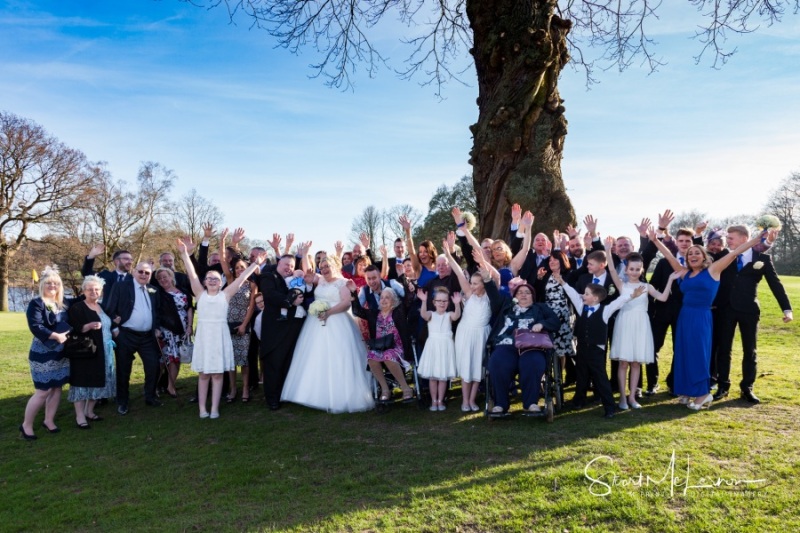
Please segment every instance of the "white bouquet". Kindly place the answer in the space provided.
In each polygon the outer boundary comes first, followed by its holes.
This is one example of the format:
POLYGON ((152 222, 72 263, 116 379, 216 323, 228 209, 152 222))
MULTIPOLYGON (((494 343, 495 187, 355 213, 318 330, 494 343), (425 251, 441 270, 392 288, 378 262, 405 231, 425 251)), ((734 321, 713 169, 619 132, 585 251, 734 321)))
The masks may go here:
MULTIPOLYGON (((330 307, 328 303, 322 300, 316 300, 310 304, 308 311, 310 315, 317 317, 321 314, 328 311, 330 307)), ((323 327, 326 323, 326 321, 322 320, 323 327)))
POLYGON ((758 218, 755 223, 756 227, 762 230, 776 229, 779 230, 783 227, 778 217, 771 215, 765 214, 758 218))

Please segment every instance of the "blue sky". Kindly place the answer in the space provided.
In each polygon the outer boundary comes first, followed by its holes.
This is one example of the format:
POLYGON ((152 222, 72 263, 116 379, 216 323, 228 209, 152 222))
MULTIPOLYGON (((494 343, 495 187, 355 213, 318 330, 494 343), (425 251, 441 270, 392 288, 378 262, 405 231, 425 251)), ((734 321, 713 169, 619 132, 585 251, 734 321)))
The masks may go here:
MULTIPOLYGON (((228 227, 243 226, 254 239, 291 231, 323 248, 349 236, 351 220, 368 204, 385 207, 408 202, 424 212, 433 190, 470 172, 467 162, 471 141, 468 126, 477 119, 476 86, 449 85, 440 102, 432 88, 399 79, 385 67, 373 78, 357 72, 353 92, 327 88, 320 79, 309 79, 309 64, 319 59, 310 48, 295 57, 242 18, 232 26, 225 11, 200 9, 175 0, 78 1, 0 1, 0 108, 37 121, 66 144, 84 151, 91 160, 104 160, 115 177, 132 181, 142 160, 158 161, 178 175, 175 198, 193 187, 223 210, 228 227)), ((559 83, 570 123, 562 169, 579 218, 594 213, 604 234, 631 233, 633 222, 669 208, 679 212, 697 209, 717 218, 759 211, 772 190, 791 172, 800 170, 800 68, 800 17, 787 15, 781 24, 730 41, 740 50, 721 71, 710 68, 710 61, 693 62, 701 44, 690 39, 700 19, 692 9, 674 2, 652 23, 658 53, 668 63, 651 75, 643 68, 595 73, 601 83, 586 91, 582 72, 565 71, 559 83)), ((378 42, 398 67, 406 52, 395 40, 402 28, 390 22, 381 26, 378 42)))

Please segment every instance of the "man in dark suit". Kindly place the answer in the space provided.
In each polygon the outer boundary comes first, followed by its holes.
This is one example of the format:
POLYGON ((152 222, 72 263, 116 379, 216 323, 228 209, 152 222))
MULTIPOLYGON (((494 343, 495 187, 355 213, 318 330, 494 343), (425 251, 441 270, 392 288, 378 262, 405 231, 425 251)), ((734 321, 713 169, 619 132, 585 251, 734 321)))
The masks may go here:
POLYGON ((282 255, 275 267, 267 267, 261 273, 258 280, 259 290, 263 295, 265 307, 263 312, 260 355, 264 376, 264 388, 266 401, 270 410, 278 410, 280 406, 280 399, 285 379, 292 361, 293 353, 306 313, 302 306, 305 294, 298 289, 289 290, 285 279, 293 274, 295 263, 295 257, 291 255, 282 255))
POLYGON ((138 353, 142 361, 145 377, 144 395, 146 405, 156 407, 162 405, 156 395, 156 383, 161 353, 156 338, 158 324, 158 294, 155 288, 149 285, 152 268, 149 263, 139 262, 134 269, 133 275, 115 284, 108 299, 103 304, 104 309, 119 330, 116 340, 117 391, 116 396, 119 414, 124 415, 128 413, 130 376, 134 359, 134 353, 138 353))
MULTIPOLYGON (((170 252, 162 252, 159 257, 159 264, 161 268, 166 268, 173 271, 175 279, 175 286, 186 294, 192 294, 191 285, 188 276, 182 272, 178 272, 175 270, 174 259, 174 255, 170 252)), ((150 285, 156 285, 155 271, 150 281, 150 285)))
MULTIPOLYGON (((126 250, 119 250, 113 253, 112 260, 115 266, 115 270, 111 271, 107 269, 97 272, 96 275, 105 281, 103 290, 105 294, 109 294, 114 284, 127 278, 130 278, 133 258, 131 253, 126 250)), ((97 244, 92 247, 85 258, 81 271, 83 277, 94 274, 93 270, 95 258, 103 252, 104 248, 103 244, 97 244)))
MULTIPOLYGON (((721 320, 722 328, 717 355, 718 389, 715 399, 720 399, 728 396, 730 385, 730 373, 732 345, 736 327, 738 324, 743 350, 741 392, 744 399, 753 404, 761 403, 759 399, 752 391, 756 377, 757 367, 756 341, 760 310, 757 294, 758 283, 765 278, 784 315, 783 321, 788 324, 793 318, 792 308, 783 286, 775 270, 770 255, 752 250, 748 250, 731 263, 721 274, 719 290, 716 302, 722 314, 721 320)), ((749 239, 749 230, 744 226, 732 226, 727 229, 727 247, 732 250, 749 239)))
MULTIPOLYGON (((397 280, 402 273, 402 265, 405 255, 405 244, 402 238, 397 238, 394 242, 393 248, 394 250, 395 256, 387 259, 388 263, 388 280, 397 280)), ((367 247, 366 252, 367 255, 380 272, 382 268, 382 260, 376 261, 373 256, 372 250, 367 247)))

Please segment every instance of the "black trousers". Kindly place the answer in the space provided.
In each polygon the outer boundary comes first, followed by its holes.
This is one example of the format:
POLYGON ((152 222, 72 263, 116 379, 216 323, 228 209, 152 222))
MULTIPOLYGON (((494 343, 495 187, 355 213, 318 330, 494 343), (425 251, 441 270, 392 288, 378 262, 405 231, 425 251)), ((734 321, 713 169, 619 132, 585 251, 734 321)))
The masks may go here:
MULTIPOLYGON (((651 319, 651 324, 654 346, 654 362, 646 365, 647 386, 650 390, 658 383, 659 377, 659 354, 663 347, 668 329, 672 329, 673 361, 674 357, 675 335, 677 323, 677 317, 661 316, 657 315, 651 319)), ((671 364, 666 380, 668 387, 673 390, 673 365, 671 364)))
POLYGON ((146 401, 156 400, 156 383, 158 375, 161 352, 156 339, 154 329, 146 332, 140 332, 120 327, 120 332, 115 340, 117 345, 115 352, 117 381, 116 401, 118 405, 127 407, 129 402, 129 385, 135 353, 138 353, 142 361, 145 376, 144 395, 146 401))
POLYGON ((590 378, 593 383, 595 394, 599 396, 606 412, 611 412, 615 411, 615 406, 610 382, 606 373, 606 350, 598 346, 585 346, 579 345, 575 359, 576 383, 576 390, 573 403, 584 403, 590 378))
POLYGON ((255 333, 253 325, 251 323, 250 334, 250 341, 248 353, 248 361, 249 383, 251 388, 258 388, 259 378, 260 378, 259 371, 259 358, 260 342, 255 333))
POLYGON ((738 312, 728 307, 720 310, 720 329, 718 342, 717 361, 718 382, 720 391, 726 391, 730 389, 730 377, 732 346, 737 324, 739 328, 743 352, 741 389, 752 389, 757 375, 757 332, 760 315, 738 312))
MULTIPOLYGON (((279 403, 284 383, 292 361, 294 349, 303 323, 303 319, 289 318, 287 325, 289 331, 285 334, 280 342, 270 350, 265 353, 261 361, 264 372, 264 391, 267 404, 279 403)), ((264 334, 268 335, 269 331, 265 329, 264 334)))

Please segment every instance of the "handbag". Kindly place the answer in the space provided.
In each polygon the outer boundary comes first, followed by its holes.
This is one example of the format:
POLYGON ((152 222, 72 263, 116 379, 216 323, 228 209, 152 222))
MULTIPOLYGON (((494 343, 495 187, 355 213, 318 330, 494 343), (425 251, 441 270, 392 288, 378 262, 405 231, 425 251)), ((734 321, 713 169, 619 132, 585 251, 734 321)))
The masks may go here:
POLYGON ((390 349, 394 347, 394 334, 388 334, 375 339, 368 339, 367 341, 368 349, 376 351, 384 351, 390 349))
POLYGON ((180 344, 179 349, 179 355, 181 363, 192 363, 193 349, 194 345, 189 338, 180 344))
POLYGON ((77 333, 69 333, 64 344, 64 356, 70 359, 88 359, 95 356, 97 348, 91 337, 77 333))
POLYGON ((242 321, 229 321, 228 324, 229 329, 231 334, 234 335, 238 335, 237 329, 242 325, 242 321))
POLYGON ((519 351, 520 355, 528 351, 543 351, 553 349, 553 344, 549 334, 544 332, 533 332, 532 330, 523 328, 515 329, 515 346, 519 351))

